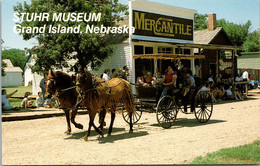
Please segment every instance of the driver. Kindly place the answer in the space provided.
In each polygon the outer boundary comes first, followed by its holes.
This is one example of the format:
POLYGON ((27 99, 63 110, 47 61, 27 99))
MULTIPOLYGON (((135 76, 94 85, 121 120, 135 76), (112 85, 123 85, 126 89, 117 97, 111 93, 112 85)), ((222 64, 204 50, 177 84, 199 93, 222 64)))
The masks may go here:
POLYGON ((177 75, 177 71, 172 70, 175 69, 174 65, 170 64, 169 64, 166 71, 165 76, 161 82, 165 82, 163 83, 164 87, 164 88, 161 94, 160 99, 164 96, 168 94, 168 92, 173 90, 176 86, 177 75))

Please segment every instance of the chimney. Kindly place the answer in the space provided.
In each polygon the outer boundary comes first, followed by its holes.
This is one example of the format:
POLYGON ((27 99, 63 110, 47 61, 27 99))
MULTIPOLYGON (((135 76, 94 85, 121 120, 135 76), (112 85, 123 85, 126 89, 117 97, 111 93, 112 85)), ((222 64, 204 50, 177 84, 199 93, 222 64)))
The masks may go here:
POLYGON ((214 31, 215 30, 217 26, 216 21, 216 14, 214 13, 210 13, 212 14, 208 14, 208 30, 210 31, 214 31))

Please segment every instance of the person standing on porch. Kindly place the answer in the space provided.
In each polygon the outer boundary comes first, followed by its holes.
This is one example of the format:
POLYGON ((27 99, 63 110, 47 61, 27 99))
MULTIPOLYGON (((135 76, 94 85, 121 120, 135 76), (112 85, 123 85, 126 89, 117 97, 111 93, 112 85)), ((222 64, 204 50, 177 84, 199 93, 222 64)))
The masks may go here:
POLYGON ((247 68, 245 68, 243 74, 242 75, 243 81, 249 81, 249 75, 247 71, 247 68))

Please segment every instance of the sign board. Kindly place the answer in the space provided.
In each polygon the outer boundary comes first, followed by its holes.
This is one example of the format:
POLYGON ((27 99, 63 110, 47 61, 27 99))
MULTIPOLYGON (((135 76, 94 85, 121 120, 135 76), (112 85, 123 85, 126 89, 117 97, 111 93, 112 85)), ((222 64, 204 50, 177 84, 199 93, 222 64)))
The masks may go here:
POLYGON ((163 15, 159 14, 145 12, 141 11, 133 10, 133 27, 135 27, 135 32, 133 35, 147 36, 152 37, 159 37, 164 38, 177 39, 193 41, 193 21, 192 19, 188 19, 170 16, 163 15))

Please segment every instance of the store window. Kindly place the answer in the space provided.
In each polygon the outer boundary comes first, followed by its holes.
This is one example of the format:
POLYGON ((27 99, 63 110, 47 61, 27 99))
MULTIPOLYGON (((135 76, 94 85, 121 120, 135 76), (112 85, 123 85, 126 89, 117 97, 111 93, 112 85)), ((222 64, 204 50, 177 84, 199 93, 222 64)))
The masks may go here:
POLYGON ((134 47, 134 53, 135 55, 144 54, 144 46, 136 45, 134 47))
MULTIPOLYGON (((154 60, 152 59, 136 59, 135 62, 135 73, 136 71, 135 76, 136 78, 140 76, 142 74, 146 75, 149 72, 153 73, 154 69, 154 60)), ((134 48, 134 53, 135 55, 148 54, 153 54, 153 47, 149 47, 137 45, 135 45, 134 48)))
POLYGON ((145 47, 145 54, 153 54, 153 47, 145 47))
POLYGON ((189 55, 191 55, 191 49, 177 48, 175 48, 175 54, 189 55))
POLYGON ((158 47, 158 53, 160 54, 164 53, 162 54, 173 54, 173 48, 171 47, 160 47, 162 46, 158 47))
POLYGON ((135 55, 148 54, 153 54, 153 47, 147 47, 139 45, 135 45, 134 48, 134 53, 135 55))

